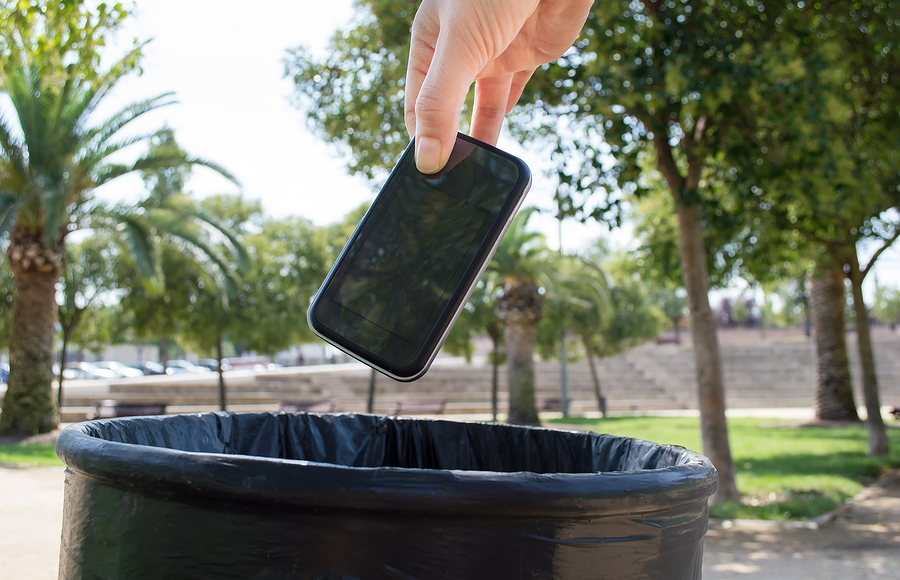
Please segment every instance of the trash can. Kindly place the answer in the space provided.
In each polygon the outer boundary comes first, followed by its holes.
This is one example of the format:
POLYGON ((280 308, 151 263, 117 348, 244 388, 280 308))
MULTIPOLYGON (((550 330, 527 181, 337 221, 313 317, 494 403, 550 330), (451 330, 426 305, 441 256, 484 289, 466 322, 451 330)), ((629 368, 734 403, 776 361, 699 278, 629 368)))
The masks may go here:
POLYGON ((686 449, 615 436, 503 425, 413 419, 356 414, 211 413, 99 420, 69 426, 58 436, 57 453, 67 465, 60 570, 63 579, 278 579, 329 580, 526 579, 700 579, 703 541, 708 521, 707 500, 716 488, 716 472, 707 458, 686 449))

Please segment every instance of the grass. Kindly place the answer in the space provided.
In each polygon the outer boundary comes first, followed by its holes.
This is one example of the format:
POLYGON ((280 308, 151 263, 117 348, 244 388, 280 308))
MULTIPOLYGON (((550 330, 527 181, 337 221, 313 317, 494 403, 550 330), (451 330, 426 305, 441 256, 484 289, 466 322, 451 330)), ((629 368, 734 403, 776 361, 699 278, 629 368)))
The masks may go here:
MULTIPOLYGON (((729 437, 736 470, 737 485, 743 496, 741 502, 728 502, 711 507, 711 517, 780 520, 808 519, 826 513, 859 492, 885 469, 900 466, 900 428, 888 427, 891 451, 887 457, 868 457, 867 437, 864 426, 818 427, 800 426, 773 419, 747 418, 729 418, 729 437)), ((568 418, 549 421, 559 427, 568 427, 677 445, 701 451, 699 420, 695 418, 643 417, 612 417, 601 419, 568 418)))
POLYGON ((58 458, 55 452, 55 445, 52 443, 33 443, 29 444, 8 444, 0 445, 0 464, 11 464, 21 466, 61 466, 62 462, 58 458))

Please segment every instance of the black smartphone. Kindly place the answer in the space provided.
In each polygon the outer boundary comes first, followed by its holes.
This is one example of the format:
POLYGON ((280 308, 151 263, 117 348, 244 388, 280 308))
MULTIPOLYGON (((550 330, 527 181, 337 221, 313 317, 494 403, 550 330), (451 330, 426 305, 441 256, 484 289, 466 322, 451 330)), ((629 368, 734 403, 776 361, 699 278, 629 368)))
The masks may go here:
POLYGON ((446 167, 434 175, 421 174, 414 165, 414 141, 410 144, 334 264, 307 311, 309 325, 317 335, 353 357, 398 381, 415 381, 427 371, 529 189, 531 172, 521 159, 460 133, 446 167))

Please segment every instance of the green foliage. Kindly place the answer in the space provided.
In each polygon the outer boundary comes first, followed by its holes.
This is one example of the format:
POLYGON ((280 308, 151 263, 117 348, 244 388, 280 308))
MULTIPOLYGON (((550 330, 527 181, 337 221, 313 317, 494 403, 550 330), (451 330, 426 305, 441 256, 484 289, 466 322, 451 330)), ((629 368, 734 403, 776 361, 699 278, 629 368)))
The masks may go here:
MULTIPOLYGON (((894 452, 886 457, 867 457, 866 431, 863 426, 832 428, 802 427, 767 418, 733 418, 728 421, 730 438, 740 488, 744 495, 741 502, 728 502, 711 507, 710 515, 714 517, 792 520, 815 517, 832 509, 861 490, 864 485, 886 468, 900 466, 900 430, 890 429, 894 452)), ((698 449, 700 445, 699 421, 695 418, 647 417, 612 417, 601 419, 559 419, 550 422, 593 431, 698 449)))
POLYGON ((184 343, 204 353, 214 353, 217 342, 231 343, 239 352, 249 350, 264 354, 272 354, 293 344, 311 340, 313 336, 306 325, 306 313, 310 300, 325 274, 329 260, 318 241, 317 229, 303 218, 288 218, 280 220, 267 220, 258 213, 258 203, 245 201, 239 196, 214 196, 201 201, 203 206, 217 212, 219 219, 233 226, 248 255, 246 268, 240 271, 238 283, 229 289, 211 285, 198 276, 191 277, 188 303, 184 315, 185 323, 176 333, 184 343))
POLYGON ((294 105, 306 112, 309 126, 323 138, 339 145, 350 154, 349 168, 352 173, 361 173, 371 178, 382 174, 394 165, 409 141, 403 118, 404 85, 409 49, 410 30, 416 7, 405 0, 358 0, 356 18, 348 28, 335 33, 324 60, 316 60, 303 46, 291 50, 285 60, 285 74, 295 85, 294 105))
POLYGON ((872 307, 874 317, 886 324, 895 324, 900 322, 900 289, 888 287, 880 286, 876 290, 875 298, 872 307))
MULTIPOLYGON (((107 40, 119 27, 128 14, 128 10, 120 3, 90 3, 68 0, 3 0, 0 5, 0 71, 28 63, 41 67, 40 75, 57 75, 67 69, 79 76, 86 78, 96 77, 101 64, 101 56, 107 40)), ((129 58, 121 63, 123 67, 134 68, 140 55, 139 47, 129 53, 129 58)))
POLYGON ((89 237, 76 245, 67 247, 67 265, 59 284, 62 300, 59 306, 58 315, 64 342, 68 347, 74 344, 87 351, 98 352, 113 341, 116 331, 117 309, 109 305, 116 286, 113 272, 115 255, 110 238, 101 235, 89 237))
POLYGON ((539 209, 532 207, 528 207, 519 211, 512 221, 488 266, 488 270, 498 276, 502 283, 549 283, 552 277, 553 267, 550 254, 541 233, 528 229, 528 221, 539 209))
MULTIPOLYGON (((13 300, 15 289, 15 279, 13 273, 10 269, 6 260, 0 260, 0 349, 8 348, 12 318, 13 300)), ((0 244, 0 249, 5 255, 6 244, 0 244)))

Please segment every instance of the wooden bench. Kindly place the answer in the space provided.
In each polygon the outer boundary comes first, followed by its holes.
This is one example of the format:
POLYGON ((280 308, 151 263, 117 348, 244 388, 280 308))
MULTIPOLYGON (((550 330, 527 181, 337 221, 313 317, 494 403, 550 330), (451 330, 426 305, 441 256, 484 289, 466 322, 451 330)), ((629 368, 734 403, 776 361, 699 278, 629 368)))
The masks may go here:
POLYGON ((418 400, 409 400, 397 402, 391 413, 392 415, 409 414, 444 414, 446 403, 446 399, 420 399, 418 400))
POLYGON ((561 400, 559 397, 549 397, 547 398, 538 398, 536 402, 537 410, 540 411, 562 411, 561 400))
POLYGON ((152 415, 165 415, 168 405, 167 403, 147 402, 122 402, 110 399, 98 401, 95 405, 94 410, 86 415, 88 420, 96 419, 139 416, 152 415))
POLYGON ((680 337, 672 336, 666 337, 660 337, 656 339, 656 344, 660 345, 667 344, 676 344, 678 345, 682 343, 680 337))
POLYGON ((279 410, 286 413, 299 413, 303 412, 312 413, 331 413, 335 411, 336 407, 335 401, 331 400, 323 401, 284 401, 279 403, 279 410))

